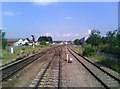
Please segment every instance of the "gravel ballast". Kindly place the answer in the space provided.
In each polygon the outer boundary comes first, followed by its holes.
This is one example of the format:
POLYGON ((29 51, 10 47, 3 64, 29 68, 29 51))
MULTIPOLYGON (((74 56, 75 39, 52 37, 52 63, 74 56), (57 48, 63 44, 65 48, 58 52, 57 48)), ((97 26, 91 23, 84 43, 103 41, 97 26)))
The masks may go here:
POLYGON ((62 54, 64 55, 64 61, 63 59, 62 62, 62 67, 61 71, 62 69, 62 73, 61 76, 62 74, 61 78, 62 76, 61 82, 62 82, 61 86, 64 87, 102 87, 102 85, 88 72, 75 58, 70 54, 66 48, 64 49, 62 54), (72 63, 67 63, 67 61, 65 61, 66 58, 65 53, 70 55, 68 56, 72 58, 73 58, 73 59, 72 63))

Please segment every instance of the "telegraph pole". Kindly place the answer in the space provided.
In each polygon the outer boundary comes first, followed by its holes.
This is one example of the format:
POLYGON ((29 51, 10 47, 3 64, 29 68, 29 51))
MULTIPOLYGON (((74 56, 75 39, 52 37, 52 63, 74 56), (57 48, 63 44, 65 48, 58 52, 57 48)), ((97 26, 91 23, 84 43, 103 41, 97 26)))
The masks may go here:
POLYGON ((33 47, 34 49, 35 41, 35 37, 36 36, 32 35, 31 34, 33 43, 33 47))
MULTIPOLYGON (((3 55, 2 54, 2 28, 0 28, 0 59, 1 59, 3 55)), ((0 61, 0 63, 1 63, 1 62, 0 61)))

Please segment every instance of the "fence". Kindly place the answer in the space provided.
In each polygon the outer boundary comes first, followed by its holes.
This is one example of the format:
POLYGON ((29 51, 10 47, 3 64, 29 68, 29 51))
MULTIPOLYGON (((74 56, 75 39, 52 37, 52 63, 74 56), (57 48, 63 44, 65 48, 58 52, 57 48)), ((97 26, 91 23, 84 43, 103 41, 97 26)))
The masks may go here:
POLYGON ((116 61, 120 60, 120 56, 119 55, 115 55, 103 52, 97 51, 96 55, 100 56, 111 59, 111 60, 115 60, 116 61))
MULTIPOLYGON (((12 46, 14 50, 20 48, 25 47, 23 46, 12 46)), ((6 51, 11 51, 11 47, 10 46, 6 46, 6 51)))

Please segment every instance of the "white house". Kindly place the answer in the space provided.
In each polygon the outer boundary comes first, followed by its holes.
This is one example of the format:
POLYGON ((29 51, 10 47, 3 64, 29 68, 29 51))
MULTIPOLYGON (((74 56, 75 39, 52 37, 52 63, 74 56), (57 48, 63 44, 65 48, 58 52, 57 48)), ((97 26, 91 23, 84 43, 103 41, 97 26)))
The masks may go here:
POLYGON ((47 42, 46 40, 46 44, 49 44, 48 40, 47 42))
POLYGON ((30 43, 29 42, 26 38, 24 41, 24 45, 26 43, 30 43))
POLYGON ((21 46, 26 44, 27 42, 29 45, 29 41, 26 37, 26 39, 18 38, 11 38, 7 39, 7 45, 10 46, 21 46))
POLYGON ((25 43, 29 43, 30 42, 26 39, 19 39, 18 41, 14 43, 14 46, 21 46, 27 44, 25 43))

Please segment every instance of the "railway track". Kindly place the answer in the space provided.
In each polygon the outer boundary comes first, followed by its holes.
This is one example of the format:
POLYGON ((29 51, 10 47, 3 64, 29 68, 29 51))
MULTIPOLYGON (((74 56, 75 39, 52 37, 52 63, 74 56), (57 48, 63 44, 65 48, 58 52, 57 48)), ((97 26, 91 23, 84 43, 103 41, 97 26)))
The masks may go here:
POLYGON ((59 89, 60 85, 60 68, 61 70, 60 65, 60 54, 57 52, 55 52, 55 53, 51 60, 45 65, 43 67, 37 75, 33 82, 30 84, 30 87, 34 87, 36 89, 39 87, 58 87, 59 89))
POLYGON ((34 54, 31 56, 24 58, 20 60, 15 61, 1 67, 0 66, 0 71, 2 71, 2 79, 1 77, 0 81, 6 80, 7 79, 18 71, 19 71, 23 68, 31 63, 37 59, 41 57, 45 54, 51 52, 49 51, 53 49, 52 48, 45 50, 45 51, 34 54))
POLYGON ((80 63, 93 75, 101 84, 102 85, 107 89, 111 89, 114 88, 117 89, 115 88, 119 89, 117 88, 120 87, 120 79, 112 75, 106 71, 100 68, 100 67, 93 63, 89 60, 80 55, 73 50, 69 47, 67 48, 70 53, 76 58, 79 63, 80 63))

